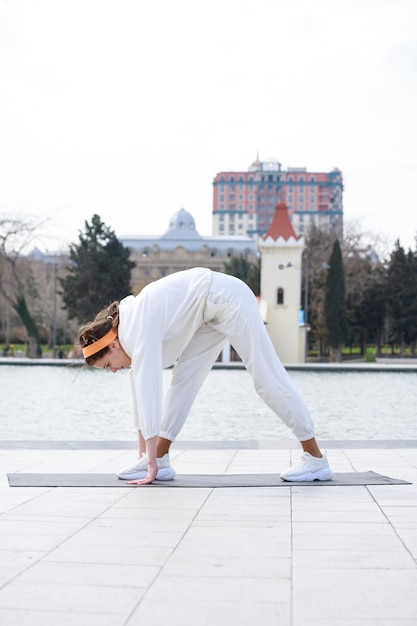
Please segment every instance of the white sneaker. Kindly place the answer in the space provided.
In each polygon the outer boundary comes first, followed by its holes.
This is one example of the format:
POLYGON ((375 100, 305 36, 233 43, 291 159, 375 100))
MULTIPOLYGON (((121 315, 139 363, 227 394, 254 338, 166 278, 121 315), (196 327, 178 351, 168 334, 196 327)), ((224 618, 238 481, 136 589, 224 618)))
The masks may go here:
MULTIPOLYGON (((148 460, 146 455, 143 455, 135 465, 121 469, 117 474, 118 478, 124 480, 139 480, 146 477, 148 468, 148 460)), ((171 467, 170 463, 169 454, 167 453, 162 457, 157 459, 158 472, 157 473, 156 480, 173 480, 176 474, 175 469, 171 467)))
POLYGON ((326 453, 320 458, 314 457, 307 452, 304 452, 301 457, 300 463, 281 473, 281 479, 287 481, 300 481, 331 480, 333 477, 333 473, 329 465, 326 453))

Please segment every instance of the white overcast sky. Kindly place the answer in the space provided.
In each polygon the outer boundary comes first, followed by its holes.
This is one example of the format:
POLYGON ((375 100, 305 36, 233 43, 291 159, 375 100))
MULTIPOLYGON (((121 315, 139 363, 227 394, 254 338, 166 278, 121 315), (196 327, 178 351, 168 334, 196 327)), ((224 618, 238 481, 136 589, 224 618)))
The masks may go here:
POLYGON ((199 234, 211 235, 212 180, 219 171, 244 171, 257 158, 276 157, 284 168, 303 165, 310 171, 329 171, 337 166, 344 173, 344 220, 356 222, 361 229, 414 249, 417 230, 416 172, 417 118, 417 0, 176 0, 0 0, 0 214, 33 215, 47 219, 45 247, 54 250, 75 241, 95 212, 121 237, 128 234, 163 234, 173 213, 183 206, 194 216, 199 234))

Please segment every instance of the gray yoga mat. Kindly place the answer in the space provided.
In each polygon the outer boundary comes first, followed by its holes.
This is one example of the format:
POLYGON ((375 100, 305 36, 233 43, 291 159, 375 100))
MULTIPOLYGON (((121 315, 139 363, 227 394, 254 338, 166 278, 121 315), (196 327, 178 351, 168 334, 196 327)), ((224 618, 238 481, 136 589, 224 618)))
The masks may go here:
MULTIPOLYGON (((149 487, 189 488, 256 487, 321 486, 387 485, 412 484, 404 480, 391 478, 371 471, 365 472, 335 473, 332 481, 293 482, 282 481, 278 474, 225 474, 221 475, 205 474, 179 474, 173 481, 154 481, 149 487)), ((118 479, 114 474, 84 473, 12 473, 7 475, 10 487, 135 487, 135 485, 129 485, 123 480, 118 479)))

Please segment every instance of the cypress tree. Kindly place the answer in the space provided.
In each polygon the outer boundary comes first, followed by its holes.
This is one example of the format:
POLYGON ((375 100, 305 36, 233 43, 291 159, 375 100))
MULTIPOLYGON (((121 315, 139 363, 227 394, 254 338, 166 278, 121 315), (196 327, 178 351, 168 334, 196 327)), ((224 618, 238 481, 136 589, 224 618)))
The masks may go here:
POLYGON ((326 279, 324 308, 327 333, 327 339, 329 347, 330 361, 335 362, 340 362, 342 354, 342 347, 347 336, 348 330, 348 326, 346 314, 344 272, 343 263, 339 241, 337 239, 333 245, 326 279))

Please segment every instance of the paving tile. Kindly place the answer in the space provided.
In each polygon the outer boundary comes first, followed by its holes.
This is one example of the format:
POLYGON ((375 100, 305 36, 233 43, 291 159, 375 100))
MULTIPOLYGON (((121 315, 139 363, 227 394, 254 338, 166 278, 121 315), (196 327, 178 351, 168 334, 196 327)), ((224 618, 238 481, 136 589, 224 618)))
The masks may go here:
MULTIPOLYGON (((20 488, 18 489, 16 488, 12 490, 9 486, 6 490, 0 489, 0 515, 9 514, 19 509, 20 513, 20 507, 27 502, 33 499, 34 495, 33 493, 33 489, 20 488)), ((46 489, 42 490, 46 492, 46 489)))
POLYGON ((296 569, 293 580, 293 588, 294 592, 293 601, 294 619, 295 623, 301 623, 303 619, 308 622, 312 614, 317 619, 333 619, 335 624, 341 615, 345 618, 366 620, 371 619, 399 620, 404 619, 417 620, 417 597, 415 593, 417 586, 417 571, 387 569, 381 570, 335 570, 320 570, 320 576, 312 576, 308 570, 296 569))
POLYGON ((55 611, 27 609, 28 610, 17 609, 9 610, 0 608, 0 624, 3 626, 49 626, 53 625, 66 626, 124 626, 126 622, 126 616, 113 614, 77 612, 73 611, 65 611, 59 612, 55 611))
MULTIPOLYGON (((202 523, 205 521, 209 522, 213 519, 218 521, 221 516, 224 520, 234 520, 243 519, 246 521, 260 522, 273 521, 288 521, 290 518, 290 499, 289 494, 285 498, 275 493, 281 490, 276 488, 274 494, 273 492, 266 496, 252 494, 240 495, 236 495, 236 490, 228 492, 230 494, 218 495, 218 491, 223 492, 223 489, 214 491, 207 500, 197 516, 196 521, 202 523)), ((257 489, 251 489, 256 492, 257 489)))
MULTIPOLYGON (((254 603, 246 602, 242 597, 240 602, 216 601, 203 601, 199 602, 190 597, 186 602, 177 600, 169 606, 169 626, 252 626, 257 623, 266 626, 291 626, 291 606, 289 602, 268 602, 254 603)), ((146 599, 139 605, 125 626, 143 626, 143 624, 150 624, 165 623, 167 616, 167 610, 165 602, 157 601, 150 601, 146 599)))
MULTIPOLYGON (((183 509, 179 508, 171 508, 168 506, 162 510, 160 506, 152 508, 149 505, 141 507, 136 506, 125 507, 117 505, 112 506, 101 513, 99 517, 100 520, 134 520, 137 525, 145 524, 145 527, 153 522, 157 525, 170 522, 188 524, 195 518, 198 508, 187 507, 183 509)), ((174 528, 169 525, 168 528, 174 528)))
POLYGON ((342 536, 343 538, 355 536, 371 536, 396 537, 391 524, 387 523, 339 522, 331 520, 325 524, 322 522, 294 522, 292 526, 294 537, 302 535, 307 535, 311 538, 321 535, 332 536, 342 536))
POLYGON ((156 489, 139 487, 131 490, 117 490, 126 492, 126 496, 121 502, 113 504, 115 507, 120 506, 126 508, 128 507, 140 509, 144 508, 161 508, 165 511, 166 508, 177 509, 185 509, 189 508, 194 510, 200 508, 213 490, 210 488, 191 488, 179 489, 167 487, 168 488, 159 487, 156 489))
POLYGON ((355 534, 345 535, 341 533, 337 534, 327 534, 324 532, 320 534, 296 534, 293 538, 293 551, 297 550, 312 549, 313 545, 315 550, 357 550, 361 549, 368 550, 387 551, 392 552, 403 549, 403 545, 398 536, 393 533, 389 535, 355 534))
POLYGON ((269 506, 256 507, 253 503, 248 503, 234 504, 230 503, 212 502, 211 499, 198 515, 198 521, 206 520, 210 521, 210 518, 217 518, 221 516, 225 518, 238 520, 242 519, 260 522, 269 520, 274 521, 286 521, 290 519, 290 508, 277 510, 273 503, 269 506))
POLYGON ((35 499, 22 503, 19 507, 19 515, 36 515, 44 517, 50 516, 71 517, 69 518, 82 517, 94 517, 98 515, 111 505, 111 502, 96 501, 90 502, 84 500, 78 501, 76 492, 81 490, 73 488, 71 495, 66 496, 66 500, 61 497, 52 500, 49 498, 40 496, 35 499))
POLYGON ((297 499, 314 500, 332 502, 342 501, 347 502, 372 502, 373 499, 366 486, 337 486, 315 487, 313 488, 309 486, 292 486, 292 494, 293 498, 297 499))
POLYGON ((282 578, 278 579, 269 578, 197 577, 192 576, 182 577, 178 576, 170 577, 161 574, 146 595, 146 599, 150 601, 167 603, 168 605, 192 600, 192 602, 235 603, 245 602, 249 603, 280 602, 289 603, 291 594, 291 584, 289 579, 282 578))
MULTIPOLYGON (((154 510, 149 510, 149 517, 146 513, 139 516, 136 511, 131 515, 131 509, 124 509, 126 515, 115 516, 110 512, 114 510, 107 511, 89 523, 89 529, 112 530, 119 533, 132 532, 144 532, 151 531, 155 533, 184 533, 195 516, 188 514, 178 519, 174 516, 169 515, 161 517, 161 513, 159 508, 156 515, 154 510)), ((119 512, 124 510, 118 509, 119 512)), ((175 509, 175 513, 179 512, 175 509)))
POLYGON ((137 547, 143 546, 150 547, 162 547, 173 548, 177 546, 183 536, 183 533, 165 532, 160 531, 156 532, 142 530, 139 525, 136 530, 125 531, 121 533, 114 530, 115 529, 91 528, 85 529, 69 539, 68 542, 71 546, 80 546, 84 545, 95 546, 103 546, 110 545, 116 547, 128 547, 133 545, 137 547))
POLYGON ((396 485, 395 487, 390 485, 391 486, 369 486, 368 489, 370 493, 382 507, 389 506, 415 506, 417 495, 417 489, 414 489, 414 485, 396 485))
POLYGON ((406 548, 417 561, 417 534, 415 528, 410 529, 408 528, 398 528, 397 526, 396 531, 397 533, 406 548))
POLYGON ((21 550, 34 552, 38 551, 43 552, 47 552, 60 545, 68 536, 64 534, 53 534, 52 532, 48 535, 44 534, 26 533, 14 533, 8 532, 0 536, 0 552, 2 547, 4 548, 21 551, 21 550))
POLYGON ((406 549, 393 551, 386 551, 372 550, 364 548, 347 550, 340 548, 335 548, 331 550, 317 550, 313 549, 295 550, 292 554, 292 564, 294 569, 302 569, 311 571, 317 576, 317 570, 327 569, 328 570, 333 569, 337 570, 346 569, 352 570, 359 569, 377 570, 402 569, 415 570, 416 566, 415 561, 406 549))
POLYGON ((388 521, 383 513, 376 506, 372 510, 367 512, 354 510, 352 511, 335 511, 324 508, 321 510, 310 511, 305 509, 301 510, 293 511, 292 518, 293 522, 303 522, 315 524, 315 528, 319 528, 320 523, 333 524, 339 523, 343 526, 347 525, 362 524, 373 524, 377 527, 384 525, 389 525, 388 521))
POLYGON ((283 522, 290 522, 290 516, 283 516, 275 519, 270 516, 253 516, 252 520, 249 516, 245 516, 229 514, 219 514, 206 515, 202 514, 197 517, 193 523, 193 527, 208 527, 212 528, 219 527, 227 527, 231 529, 238 527, 256 529, 265 527, 278 529, 283 526, 283 522))
POLYGON ((259 528, 255 534, 251 528, 235 526, 231 528, 217 527, 213 528, 207 527, 191 527, 184 539, 176 549, 176 554, 183 556, 207 556, 211 555, 226 556, 237 556, 269 558, 284 557, 290 556, 291 548, 291 532, 290 525, 288 524, 279 532, 274 528, 259 528))
POLYGON ((86 525, 88 518, 81 519, 61 518, 55 518, 48 516, 49 518, 32 516, 21 516, 16 513, 7 515, 7 514, 0 516, 0 542, 2 537, 9 534, 24 535, 28 533, 32 533, 38 535, 54 535, 59 534, 63 536, 67 536, 73 534, 86 525))
POLYGON ((60 584, 71 585, 118 587, 148 587, 159 573, 161 568, 156 566, 142 565, 111 564, 111 568, 107 563, 100 564, 91 563, 53 562, 42 560, 19 575, 19 584, 42 584, 47 585, 59 581, 60 584))
POLYGON ((384 506, 382 510, 392 524, 408 524, 410 528, 417 528, 417 501, 415 506, 400 506, 396 507, 392 506, 384 506))
POLYGON ((4 548, 0 550, 0 555, 1 567, 9 569, 11 571, 22 571, 29 567, 42 558, 45 553, 39 551, 37 552, 33 551, 10 549, 4 548))
POLYGON ((184 556, 174 553, 163 568, 161 574, 165 576, 175 576, 184 577, 189 576, 191 572, 194 577, 210 577, 223 578, 227 577, 240 578, 291 578, 291 560, 289 557, 277 558, 259 558, 254 556, 246 557, 232 556, 228 555, 223 557, 210 555, 208 556, 184 556))
MULTIPOLYGON (((312 618, 308 620, 308 626, 384 626, 416 626, 416 621, 413 619, 386 619, 368 617, 355 619, 355 618, 344 617, 340 616, 335 621, 335 618, 327 619, 323 618, 317 619, 312 618)), ((306 622, 304 617, 300 619, 294 618, 291 626, 305 626, 306 622)))
POLYGON ((47 583, 47 586, 41 583, 24 584, 17 581, 13 581, 0 591, 0 609, 35 610, 61 611, 95 613, 112 613, 128 616, 140 600, 145 590, 141 588, 133 587, 88 586, 76 584, 47 583))
POLYGON ((324 498, 318 499, 293 497, 291 503, 293 514, 304 511, 311 512, 330 512, 334 513, 338 512, 343 513, 372 513, 381 509, 372 497, 366 500, 357 501, 338 499, 330 499, 324 498))
POLYGON ((119 546, 98 544, 93 546, 85 544, 73 544, 68 541, 46 555, 45 560, 57 562, 82 563, 95 563, 108 564, 109 567, 115 564, 140 565, 147 565, 162 566, 166 561, 172 552, 172 548, 140 546, 133 545, 129 546, 119 546))
POLYGON ((265 499, 266 498, 273 498, 274 500, 287 499, 291 498, 291 488, 289 487, 255 487, 226 487, 214 490, 210 497, 214 499, 219 498, 236 498, 236 502, 240 498, 246 498, 248 497, 259 503, 259 498, 265 499))

